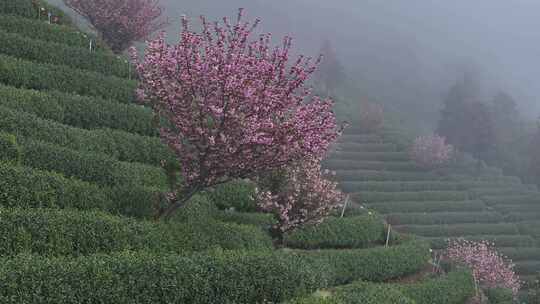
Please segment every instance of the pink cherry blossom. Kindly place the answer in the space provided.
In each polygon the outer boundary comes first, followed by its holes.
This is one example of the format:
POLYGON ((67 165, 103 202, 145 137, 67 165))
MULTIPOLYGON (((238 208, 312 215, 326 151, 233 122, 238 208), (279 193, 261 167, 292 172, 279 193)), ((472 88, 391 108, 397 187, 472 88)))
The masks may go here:
MULTIPOLYGON (((304 85, 315 70, 319 61, 303 56, 290 63, 291 38, 285 36, 281 46, 271 47, 269 34, 252 39, 253 32, 259 21, 251 23, 242 21, 243 10, 240 9, 236 23, 232 23, 225 17, 222 23, 210 23, 201 16, 202 28, 200 32, 192 31, 186 18, 182 22, 183 27, 178 45, 167 45, 164 32, 149 43, 143 60, 138 62, 136 50, 132 47, 131 51, 140 79, 139 96, 163 119, 167 121, 161 128, 161 137, 175 152, 182 168, 184 198, 205 188, 237 178, 250 178, 261 172, 278 168, 300 159, 322 157, 340 133, 332 108, 333 100, 311 97, 311 89, 304 85)), ((180 200, 164 213, 169 214, 181 204, 180 200)))
POLYGON ((437 135, 431 136, 421 136, 415 139, 410 152, 411 159, 420 167, 428 169, 432 169, 436 167, 444 164, 449 161, 453 152, 453 147, 446 144, 446 139, 437 135))
POLYGON ((162 9, 159 5, 157 0, 64 0, 67 5, 86 18, 95 28, 100 34, 103 39, 115 52, 120 53, 130 46, 135 41, 139 41, 145 39, 154 32, 164 27, 168 23, 162 17, 162 9))
POLYGON ((485 241, 477 242, 462 240, 455 240, 450 242, 447 252, 448 257, 454 262, 461 263, 471 268, 474 278, 480 286, 488 288, 509 288, 516 296, 521 286, 521 282, 514 270, 514 264, 508 259, 499 254, 494 247, 494 245, 485 241))
POLYGON ((331 173, 321 171, 321 166, 320 159, 306 159, 286 168, 284 176, 280 176, 282 186, 277 189, 269 189, 274 187, 270 186, 258 191, 257 195, 258 205, 260 209, 266 212, 274 213, 278 221, 273 230, 283 233, 294 229, 307 223, 316 224, 321 223, 329 214, 333 210, 340 207, 344 200, 344 196, 337 188, 337 183, 327 178, 331 173))

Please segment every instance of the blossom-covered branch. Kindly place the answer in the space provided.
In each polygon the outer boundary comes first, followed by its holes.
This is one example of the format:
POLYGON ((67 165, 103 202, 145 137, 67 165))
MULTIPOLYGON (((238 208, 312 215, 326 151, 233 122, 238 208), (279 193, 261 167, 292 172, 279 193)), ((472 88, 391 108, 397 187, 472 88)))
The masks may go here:
MULTIPOLYGON (((180 42, 176 45, 167 45, 164 33, 149 44, 144 59, 136 64, 141 79, 139 97, 150 105, 159 116, 167 121, 161 129, 161 137, 175 152, 181 164, 183 176, 183 193, 189 193, 237 178, 245 178, 289 164, 293 161, 306 158, 319 158, 326 153, 330 145, 340 133, 332 109, 333 103, 331 99, 309 98, 311 90, 304 85, 316 68, 318 61, 302 56, 290 64, 291 38, 285 37, 281 46, 271 47, 269 34, 250 39, 259 21, 252 23, 243 21, 241 9, 237 21, 233 24, 225 17, 222 23, 210 23, 202 16, 202 32, 190 31, 188 20, 184 18, 180 42)), ((169 214, 180 205, 180 200, 164 213, 169 214)), ((132 48, 132 56, 136 61, 137 53, 132 48)))
POLYGON ((274 231, 280 234, 287 232, 307 223, 313 224, 317 224, 323 221, 326 216, 335 209, 340 207, 344 200, 344 196, 337 188, 337 183, 328 178, 331 176, 329 170, 321 171, 321 164, 319 159, 307 159, 296 163, 292 166, 284 169, 284 172, 276 177, 264 179, 258 183, 263 187, 257 193, 258 206, 262 211, 273 213, 278 220, 278 224, 274 227, 274 231))

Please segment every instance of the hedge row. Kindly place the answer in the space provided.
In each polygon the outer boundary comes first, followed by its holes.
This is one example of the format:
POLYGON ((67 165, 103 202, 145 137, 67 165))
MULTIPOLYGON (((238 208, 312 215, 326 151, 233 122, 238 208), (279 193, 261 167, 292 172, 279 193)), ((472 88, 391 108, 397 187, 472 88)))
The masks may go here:
POLYGON ((519 231, 523 234, 527 234, 533 236, 537 238, 540 238, 540 221, 536 220, 537 221, 528 221, 516 223, 517 227, 518 225, 519 231))
POLYGON ((505 196, 512 195, 510 196, 524 195, 539 194, 535 191, 527 190, 525 185, 514 186, 513 186, 486 188, 478 188, 470 190, 471 196, 478 198, 490 197, 505 196))
POLYGON ((429 248, 427 243, 422 241, 412 240, 399 245, 393 246, 387 248, 381 247, 366 249, 333 250, 301 251, 295 251, 309 264, 317 271, 326 276, 328 286, 336 286, 346 284, 356 280, 365 280, 375 282, 381 282, 415 273, 422 269, 426 264, 430 257, 429 248))
POLYGON ((101 188, 96 185, 73 178, 67 178, 59 174, 34 169, 26 167, 15 166, 9 163, 0 162, 0 205, 4 207, 33 208, 43 207, 48 208, 58 208, 62 209, 69 208, 84 210, 90 210, 95 209, 108 211, 112 213, 142 218, 150 218, 155 214, 154 205, 156 201, 158 190, 151 188, 124 186, 101 188))
POLYGON ((336 170, 336 173, 340 180, 347 181, 366 181, 364 182, 373 181, 428 181, 439 180, 442 178, 439 176, 431 173, 427 173, 407 171, 402 172, 398 171, 387 171, 365 170, 336 170))
POLYGON ((345 142, 367 143, 382 143, 383 141, 382 137, 380 135, 374 134, 349 134, 345 133, 340 137, 340 141, 345 142))
MULTIPOLYGON (((495 243, 496 247, 525 247, 525 248, 537 246, 537 241, 530 236, 522 235, 491 235, 488 234, 484 235, 480 235, 470 236, 464 235, 459 237, 462 238, 473 241, 484 241, 484 240, 495 243)), ((425 237, 421 239, 423 239, 429 242, 433 249, 442 249, 447 248, 449 237, 425 237)))
POLYGON ((468 191, 420 191, 418 192, 363 192, 354 194, 353 197, 358 201, 370 203, 401 201, 459 201, 468 200, 468 191))
POLYGON ((530 260, 540 259, 540 248, 530 247, 529 248, 525 247, 504 247, 502 248, 498 248, 498 251, 504 255, 505 256, 513 260, 513 261, 530 260))
POLYGON ((524 204, 520 205, 516 204, 501 204, 499 205, 495 205, 490 207, 499 212, 510 214, 515 213, 526 213, 528 212, 532 214, 536 214, 540 213, 540 204, 524 204))
POLYGON ((394 227, 399 231, 429 237, 437 237, 441 236, 452 237, 457 237, 467 235, 483 235, 487 234, 500 235, 515 235, 519 234, 519 229, 514 223, 502 223, 492 224, 488 224, 467 224, 445 225, 408 225, 398 226, 394 227))
POLYGON ((480 212, 486 209, 485 205, 482 201, 474 200, 472 201, 401 201, 382 203, 377 203, 369 206, 373 209, 380 213, 388 214, 389 213, 417 213, 424 212, 428 213, 435 212, 480 212))
POLYGON ((257 212, 257 207, 254 199, 255 193, 255 186, 252 182, 241 180, 238 180, 217 186, 205 192, 206 196, 213 201, 218 208, 223 209, 234 210, 240 212, 257 212))
POLYGON ((429 213, 425 212, 421 213, 392 213, 385 216, 388 222, 392 223, 394 225, 426 225, 449 224, 474 223, 496 223, 504 221, 503 216, 496 212, 465 212, 443 212, 429 213))
POLYGON ((121 131, 108 129, 90 130, 81 129, 68 126, 55 122, 38 118, 34 115, 27 113, 15 111, 11 109, 0 106, 0 130, 30 139, 40 140, 78 151, 99 153, 103 153, 123 161, 147 163, 147 164, 158 165, 164 160, 173 160, 174 158, 169 148, 162 144, 159 138, 153 137, 146 137, 121 131))
POLYGON ((89 209, 101 209, 105 210, 110 203, 107 194, 95 185, 71 178, 65 178, 58 174, 40 171, 24 167, 13 166, 7 163, 0 163, 0 199, 0 204, 5 207, 12 207, 31 208, 40 207, 89 209))
POLYGON ((514 300, 514 296, 511 289, 497 288, 494 288, 486 290, 486 296, 487 296, 489 300, 489 304, 510 304, 515 303, 514 300))
POLYGON ((393 162, 371 161, 358 161, 350 160, 330 159, 324 161, 324 166, 335 170, 344 169, 352 169, 375 170, 402 171, 418 171, 418 168, 414 162, 393 162))
POLYGON ((510 222, 529 221, 534 220, 538 220, 540 217, 540 212, 539 210, 535 211, 527 210, 523 210, 525 211, 517 212, 511 212, 504 215, 505 221, 510 222))
POLYGON ((174 252, 181 253, 192 250, 205 250, 213 248, 238 249, 269 249, 273 246, 270 237, 259 228, 240 225, 221 223, 208 220, 202 225, 147 222, 113 216, 102 212, 86 212, 66 210, 42 209, 25 210, 0 208, 0 238, 4 245, 0 249, 0 255, 15 255, 21 253, 33 253, 41 255, 54 256, 70 255, 75 256, 126 250, 149 250, 153 252, 174 252))
POLYGON ((0 55, 0 82, 12 86, 40 90, 57 90, 69 93, 74 93, 116 100, 120 102, 129 103, 133 101, 137 82, 112 76, 107 76, 99 73, 70 68, 62 65, 42 64, 15 58, 10 56, 0 55))
POLYGON ((518 274, 527 275, 535 275, 539 273, 540 271, 540 261, 538 260, 533 260, 531 261, 519 261, 515 262, 515 270, 518 274))
POLYGON ((341 151, 350 152, 396 152, 397 148, 395 144, 391 143, 360 143, 348 142, 338 143, 338 147, 341 151))
POLYGON ((7 32, 21 35, 36 40, 41 40, 60 43, 75 47, 89 48, 90 38, 94 43, 97 50, 103 50, 104 46, 92 35, 81 32, 75 28, 62 25, 52 24, 50 25, 39 20, 26 19, 15 16, 5 15, 0 14, 0 29, 7 32))
POLYGON ((130 252, 108 255, 98 255, 76 258, 49 258, 26 255, 2 260, 2 267, 0 271, 0 302, 4 303, 79 304, 83 298, 86 303, 146 304, 163 303, 190 303, 197 304, 222 303, 278 303, 293 297, 310 293, 318 287, 320 278, 298 257, 294 255, 267 251, 259 252, 216 252, 186 256, 172 255, 159 255, 141 252, 130 252))
POLYGON ((320 224, 316 225, 305 226, 286 234, 283 239, 284 245, 291 248, 306 249, 310 249, 333 248, 337 249, 342 248, 364 248, 375 245, 375 243, 383 243, 385 236, 385 226, 382 220, 379 216, 369 214, 364 216, 359 216, 340 218, 330 217, 320 224))
POLYGON ((528 204, 535 205, 540 204, 540 194, 536 193, 531 195, 513 195, 491 196, 486 196, 482 198, 487 204, 492 205, 504 204, 507 205, 524 205, 528 204))
POLYGON ((152 111, 148 108, 130 104, 124 104, 98 98, 68 94, 55 91, 47 92, 23 89, 0 85, 0 105, 8 108, 33 114, 41 118, 53 120, 65 124, 85 129, 112 128, 148 136, 153 136, 157 135, 157 130, 152 122, 153 116, 152 111))
POLYGON ((441 278, 429 280, 415 284, 405 284, 396 286, 402 293, 411 299, 417 304, 430 304, 434 303, 441 304, 459 304, 466 303, 475 293, 475 285, 473 277, 470 271, 461 270, 452 272, 446 275, 441 278))
POLYGON ((386 182, 368 181, 366 182, 341 182, 340 186, 344 191, 351 192, 369 191, 376 192, 400 192, 423 191, 461 191, 466 190, 470 187, 466 183, 454 182, 425 181, 411 182, 404 182, 398 181, 386 182))
MULTIPOLYGON (((32 4, 32 0, 0 0, 0 14, 13 15, 26 18, 31 18, 47 20, 47 15, 43 16, 41 12, 32 4)), ((47 12, 51 12, 55 16, 59 18, 59 22, 63 24, 70 25, 72 22, 71 18, 68 16, 61 10, 49 4, 45 1, 41 0, 37 0, 36 2, 39 8, 45 8, 47 12)))
POLYGON ((0 132, 0 161, 7 162, 15 164, 20 164, 22 152, 20 147, 17 143, 16 137, 14 135, 0 132))
POLYGON ((128 185, 154 187, 161 189, 166 189, 168 185, 166 173, 162 168, 138 163, 122 162, 104 155, 86 152, 80 152, 41 142, 23 139, 19 140, 22 153, 22 164, 26 166, 42 170, 59 172, 68 177, 73 177, 107 187, 112 187, 120 185, 128 185))
POLYGON ((62 43, 51 42, 29 38, 16 34, 3 31, 0 28, 0 40, 4 42, 0 46, 0 53, 6 55, 13 56, 18 58, 46 64, 64 65, 73 68, 86 70, 100 73, 107 75, 127 78, 132 76, 132 69, 129 63, 112 54, 101 52, 92 52, 87 48, 69 46, 62 43))
POLYGON ((334 153, 334 157, 345 160, 353 160, 374 161, 410 161, 409 154, 405 152, 351 152, 339 151, 334 153))
POLYGON ((219 212, 216 216, 220 221, 228 222, 245 225, 250 225, 259 226, 265 228, 267 228, 277 223, 277 222, 273 215, 269 214, 261 213, 250 213, 230 211, 219 212))

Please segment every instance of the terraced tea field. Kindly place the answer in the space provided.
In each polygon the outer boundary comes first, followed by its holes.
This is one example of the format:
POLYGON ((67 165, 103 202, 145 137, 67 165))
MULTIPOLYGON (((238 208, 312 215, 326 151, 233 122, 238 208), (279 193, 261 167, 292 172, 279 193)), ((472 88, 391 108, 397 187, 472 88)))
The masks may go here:
POLYGON ((336 171, 342 189, 353 198, 355 208, 362 205, 379 212, 397 231, 419 235, 429 241, 434 249, 444 249, 448 238, 484 239, 493 241, 502 252, 515 261, 517 268, 523 279, 531 279, 540 269, 539 225, 540 221, 540 193, 535 185, 524 185, 517 177, 505 176, 496 168, 486 168, 478 169, 475 163, 457 165, 453 164, 447 168, 430 171, 419 169, 409 158, 406 146, 395 143, 393 132, 384 131, 379 134, 365 134, 355 128, 346 131, 325 166, 336 171))
MULTIPOLYGON (((161 166, 178 162, 167 146, 162 144, 152 123, 153 115, 149 109, 134 103, 135 76, 124 59, 113 54, 92 35, 81 33, 62 13, 41 1, 19 0, 0 0, 0 228, 0 304, 55 304, 104 303, 127 304, 189 303, 198 304, 226 303, 429 304, 464 304, 474 295, 474 284, 470 270, 458 268, 441 275, 431 274, 429 243, 409 235, 393 233, 387 238, 387 225, 379 215, 360 210, 342 217, 333 216, 319 226, 308 226, 285 235, 278 247, 267 229, 274 223, 273 216, 257 213, 252 197, 254 188, 243 181, 227 184, 197 196, 172 219, 166 222, 153 220, 155 210, 162 202, 160 193, 170 190, 166 174, 161 166), (34 2, 61 17, 59 25, 37 20, 34 2), (90 38, 97 47, 89 51, 90 38)), ((444 237, 461 235, 495 239, 505 252, 517 260, 522 273, 527 274, 538 268, 537 223, 531 211, 538 197, 536 189, 501 175, 486 174, 473 178, 459 172, 448 174, 420 171, 409 161, 406 153, 380 135, 349 134, 344 137, 341 149, 327 164, 338 171, 343 188, 361 202, 383 214, 398 230, 422 235, 437 248, 443 247, 444 237)))

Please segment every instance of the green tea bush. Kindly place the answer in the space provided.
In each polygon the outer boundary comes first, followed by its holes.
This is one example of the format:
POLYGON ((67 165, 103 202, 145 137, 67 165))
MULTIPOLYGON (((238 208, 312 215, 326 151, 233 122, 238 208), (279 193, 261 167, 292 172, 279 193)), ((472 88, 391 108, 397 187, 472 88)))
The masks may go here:
POLYGON ((407 284, 399 285, 398 289, 405 295, 411 299, 417 304, 431 304, 435 303, 440 304, 459 304, 466 303, 475 293, 475 285, 473 277, 470 271, 460 270, 462 271, 454 271, 440 278, 428 280, 415 284, 407 284))
POLYGON ((17 141, 15 136, 10 134, 0 132, 0 162, 7 162, 15 164, 20 164, 22 154, 21 149, 17 141))
POLYGON ((429 181, 411 182, 399 182, 401 181, 385 182, 370 181, 366 182, 341 182, 340 185, 343 190, 349 192, 371 191, 374 192, 399 192, 422 191, 459 191, 468 190, 469 186, 465 183, 457 182, 439 182, 437 181, 433 182, 429 181))
POLYGON ((359 169, 364 170, 376 170, 399 171, 417 171, 416 163, 403 161, 397 162, 368 161, 345 160, 337 159, 330 159, 323 162, 325 167, 335 170, 359 169))
MULTIPOLYGON (((36 20, 21 18, 17 16, 3 15, 1 14, 2 10, 0 10, 0 29, 7 32, 21 35, 36 40, 41 40, 60 43, 74 47, 89 48, 90 39, 93 41, 97 51, 107 50, 101 42, 94 36, 90 34, 80 32, 78 29, 68 26, 53 24, 49 25, 41 20, 36 20)), ((21 2, 19 1, 10 1, 13 2, 21 2)))
MULTIPOLYGON (((481 241, 485 240, 494 243, 498 247, 532 247, 537 246, 537 241, 530 236, 520 235, 491 235, 488 234, 484 235, 480 235, 470 236, 464 235, 459 237, 472 241, 481 241)), ((423 239, 429 242, 433 249, 444 249, 448 247, 449 237, 425 237, 421 239, 423 239)))
POLYGON ((464 191, 423 191, 419 192, 363 192, 352 195, 358 201, 372 203, 382 202, 403 201, 463 201, 468 199, 468 192, 464 191))
POLYGON ((69 177, 73 177, 103 186, 132 185, 152 187, 166 189, 168 184, 166 174, 162 168, 136 163, 122 162, 104 155, 86 152, 80 152, 38 141, 26 140, 20 140, 22 149, 22 164, 26 166, 38 169, 57 172, 69 177))
POLYGON ((64 122, 64 108, 56 101, 48 98, 46 94, 38 91, 19 89, 12 87, 0 85, 0 106, 19 111, 27 112, 35 115, 41 118, 60 122, 64 122))
POLYGON ((338 145, 341 150, 351 152, 355 151, 360 152, 396 152, 396 145, 392 143, 350 143, 339 143, 338 145))
POLYGON ((169 250, 167 251, 181 250, 183 243, 175 242, 169 232, 164 229, 160 229, 160 225, 150 222, 139 222, 131 219, 117 217, 101 212, 87 212, 68 210, 40 209, 12 209, 0 208, 0 234, 4 245, 0 249, 0 255, 15 255, 19 253, 33 253, 52 256, 71 255, 76 256, 104 252, 110 252, 128 249, 134 250, 147 249, 158 251, 169 250))
POLYGON ((518 228, 515 224, 509 223, 499 223, 495 224, 467 224, 445 225, 411 225, 399 226, 399 230, 403 232, 429 237, 447 236, 448 237, 457 237, 465 235, 483 235, 487 234, 500 235, 510 235, 519 234, 518 228))
POLYGON ((27 168, 4 163, 0 163, 0 199, 0 205, 6 207, 33 208, 39 207, 62 208, 74 208, 86 210, 91 209, 99 209, 106 210, 111 203, 107 195, 96 186, 79 180, 67 178, 57 174, 27 168))
POLYGON ((489 302, 489 304, 510 304, 514 303, 514 297, 511 289, 497 288, 492 288, 494 289, 490 289, 486 290, 486 294, 488 298, 489 302))
POLYGON ((511 205, 505 204, 502 204, 498 205, 494 205, 490 207, 497 211, 505 214, 518 213, 527 213, 536 214, 540 213, 540 204, 509 204, 511 205))
POLYGON ((381 136, 377 134, 351 134, 345 133, 341 138, 342 141, 345 142, 367 143, 379 143, 383 142, 383 140, 381 136))
POLYGON ((529 260, 533 260, 538 259, 539 256, 540 258, 540 248, 534 247, 503 247, 497 249, 501 254, 509 258, 514 261, 529 260))
POLYGON ((353 160, 374 161, 410 161, 408 153, 404 152, 349 152, 341 151, 336 153, 336 157, 346 160, 353 160))
POLYGON ((329 217, 322 224, 305 226, 284 235, 283 240, 284 245, 288 247, 302 249, 341 248, 364 248, 375 245, 375 243, 383 243, 385 235, 385 227, 381 217, 371 214, 367 214, 363 216, 345 217, 343 218, 329 217))
POLYGON ((536 205, 540 203, 540 194, 534 194, 532 195, 513 195, 491 196, 486 196, 482 198, 488 205, 497 205, 501 204, 508 205, 525 205, 529 204, 532 205, 536 205))
POLYGON ((33 6, 31 0, 19 0, 15 1, 11 0, 0 0, 0 13, 10 15, 14 15, 27 18, 37 18, 37 11, 33 6))
POLYGON ((298 256, 268 251, 252 252, 235 251, 229 252, 215 252, 184 256, 172 254, 166 255, 142 252, 129 252, 107 255, 102 254, 76 258, 51 258, 28 255, 23 255, 9 259, 3 259, 0 271, 0 302, 8 304, 29 303, 80 304, 82 299, 89 303, 113 303, 117 304, 148 303, 191 303, 195 304, 226 303, 263 303, 264 301, 276 303, 313 292, 319 284, 320 279, 298 256))
POLYGON ((415 304, 415 302, 413 301, 398 290, 388 285, 377 284, 366 282, 356 282, 351 284, 335 288, 329 291, 317 293, 309 297, 294 300, 288 303, 290 304, 415 304))
POLYGON ((91 71, 100 73, 107 75, 127 78, 132 76, 132 71, 128 62, 114 55, 102 52, 91 52, 86 48, 69 46, 62 43, 50 42, 25 37, 17 34, 5 32, 0 29, 0 38, 4 43, 0 44, 0 53, 2 54, 45 64, 63 65, 73 68, 91 71))
POLYGON ((86 130, 68 126, 55 122, 38 118, 34 115, 27 113, 15 111, 11 109, 0 106, 0 130, 30 139, 39 140, 74 150, 85 152, 102 153, 118 159, 124 161, 145 163, 155 165, 159 165, 163 159, 172 161, 175 158, 169 148, 162 144, 159 138, 155 137, 147 137, 116 130, 105 129, 93 130, 86 130))
POLYGON ((334 250, 300 251, 295 251, 305 259, 314 269, 322 274, 326 275, 329 286, 335 286, 349 283, 356 280, 363 280, 377 282, 381 282, 415 273, 425 267, 430 257, 430 255, 428 243, 417 240, 412 240, 399 245, 392 246, 387 248, 383 247, 378 247, 367 249, 334 250))
POLYGON ((264 213, 251 213, 231 211, 221 211, 216 215, 218 219, 224 222, 228 222, 246 225, 252 225, 267 228, 277 223, 277 222, 273 215, 264 213))
POLYGON ((158 132, 152 122, 153 116, 152 111, 148 108, 131 104, 124 104, 99 98, 68 94, 55 91, 47 92, 36 91, 0 85, 0 105, 8 108, 33 114, 41 118, 53 120, 68 125, 85 129, 92 129, 107 128, 116 129, 148 136, 155 136, 158 132))
POLYGON ((392 213, 385 216, 388 221, 389 222, 395 225, 425 225, 450 224, 473 223, 496 223, 504 221, 503 217, 498 212, 449 212, 427 213, 428 212, 420 213, 392 213))
POLYGON ((99 73, 70 68, 62 65, 40 64, 3 55, 0 55, 0 82, 12 86, 40 90, 57 90, 70 93, 100 97, 107 99, 117 100, 118 102, 129 103, 133 101, 136 85, 135 81, 125 79, 112 76, 107 76, 99 73))
POLYGON ((539 273, 540 271, 540 261, 536 260, 532 260, 534 261, 519 261, 515 262, 515 272, 520 274, 521 275, 535 275, 539 273))
POLYGON ((73 24, 71 18, 58 8, 49 4, 43 0, 35 0, 35 7, 32 0, 0 0, 0 14, 13 15, 18 17, 29 18, 33 18, 44 21, 48 19, 47 14, 49 12, 58 19, 57 22, 67 25, 73 24))
POLYGON ((389 213, 417 213, 424 212, 428 213, 433 212, 480 212, 486 210, 486 206, 482 201, 476 200, 471 201, 402 201, 379 203, 374 204, 369 207, 380 213, 388 214, 389 213))
POLYGON ((441 177, 437 175, 429 173, 417 172, 412 172, 388 171, 364 170, 336 170, 337 176, 343 180, 352 181, 366 181, 364 182, 373 181, 429 181, 441 179, 441 177))
POLYGON ((255 186, 252 182, 239 180, 216 186, 215 188, 205 192, 208 197, 213 201, 218 208, 223 209, 233 209, 240 212, 253 212, 257 211, 257 208, 255 200, 255 186))

